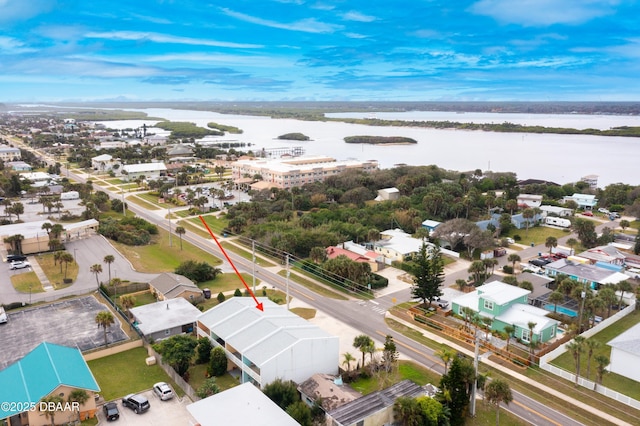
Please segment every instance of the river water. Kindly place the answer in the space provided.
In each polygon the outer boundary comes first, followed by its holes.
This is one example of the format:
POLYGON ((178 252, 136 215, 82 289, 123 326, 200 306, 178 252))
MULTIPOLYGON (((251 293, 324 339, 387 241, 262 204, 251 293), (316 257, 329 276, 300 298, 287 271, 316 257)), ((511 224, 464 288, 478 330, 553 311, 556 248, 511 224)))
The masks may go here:
MULTIPOLYGON (((173 121, 189 121, 205 128, 210 121, 243 129, 243 134, 208 139, 235 140, 253 144, 252 149, 303 146, 307 155, 328 155, 340 159, 378 160, 381 168, 390 168, 397 164, 422 165, 435 165, 449 170, 468 171, 477 169, 499 172, 516 172, 518 179, 543 179, 561 184, 578 181, 583 175, 599 175, 598 183, 600 187, 619 182, 640 186, 640 174, 637 170, 640 162, 640 138, 575 135, 532 134, 394 127, 381 127, 335 122, 315 122, 254 116, 230 115, 211 112, 168 109, 135 109, 144 112, 151 117, 160 117, 173 121), (345 143, 342 138, 356 135, 401 136, 416 139, 417 144, 387 146, 345 143), (313 139, 305 142, 276 140, 277 136, 294 132, 301 132, 313 139)), ((606 129, 619 126, 640 126, 640 116, 524 114, 433 112, 413 111, 404 113, 376 113, 375 117, 380 119, 413 120, 443 120, 482 123, 501 123, 506 121, 519 124, 552 127, 593 128, 606 129)), ((156 124, 154 120, 103 121, 107 127, 118 129, 156 124)), ((370 117, 371 113, 330 114, 345 117, 370 117)))

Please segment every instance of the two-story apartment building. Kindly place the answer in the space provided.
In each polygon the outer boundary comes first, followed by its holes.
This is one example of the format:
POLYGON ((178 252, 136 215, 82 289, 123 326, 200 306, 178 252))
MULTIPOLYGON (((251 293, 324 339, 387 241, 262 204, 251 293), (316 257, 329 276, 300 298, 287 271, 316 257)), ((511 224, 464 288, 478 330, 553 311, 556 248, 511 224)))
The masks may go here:
POLYGON ((506 325, 512 325, 515 329, 514 336, 526 343, 531 342, 547 342, 556 336, 558 321, 548 318, 549 311, 529 305, 528 298, 531 291, 497 281, 493 281, 478 287, 475 291, 463 295, 452 300, 452 309, 455 314, 465 317, 464 308, 469 308, 478 316, 491 318, 491 330, 503 332, 506 325), (535 324, 532 330, 528 327, 530 323, 535 324))
POLYGON ((598 199, 595 198, 595 195, 587 194, 574 193, 573 195, 564 197, 563 200, 565 202, 569 201, 573 201, 577 204, 579 209, 590 211, 597 205, 598 199))
POLYGON ((530 194, 521 194, 517 196, 517 203, 520 208, 529 208, 540 207, 542 203, 543 197, 542 195, 530 194))

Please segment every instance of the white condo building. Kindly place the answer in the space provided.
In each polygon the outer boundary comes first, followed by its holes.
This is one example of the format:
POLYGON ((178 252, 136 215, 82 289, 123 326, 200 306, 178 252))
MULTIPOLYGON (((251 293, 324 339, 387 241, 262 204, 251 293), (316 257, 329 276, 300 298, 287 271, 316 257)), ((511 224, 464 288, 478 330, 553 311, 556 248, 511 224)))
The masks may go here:
POLYGON ((280 159, 264 159, 260 158, 239 160, 231 164, 233 180, 237 180, 246 177, 261 176, 263 182, 267 183, 272 187, 283 188, 283 189, 301 186, 308 183, 323 181, 330 176, 338 174, 348 170, 361 170, 367 172, 371 172, 378 169, 378 162, 374 160, 359 161, 355 160, 345 160, 339 161, 332 157, 318 156, 308 156, 280 159))

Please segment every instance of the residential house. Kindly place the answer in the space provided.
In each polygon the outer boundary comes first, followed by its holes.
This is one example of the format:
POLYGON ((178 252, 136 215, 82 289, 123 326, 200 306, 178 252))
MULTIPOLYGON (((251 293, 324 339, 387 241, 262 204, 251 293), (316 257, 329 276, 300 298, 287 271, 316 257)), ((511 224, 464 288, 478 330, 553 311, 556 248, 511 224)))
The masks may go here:
POLYGON ((31 187, 39 187, 48 186, 57 183, 57 177, 48 173, 42 172, 26 172, 24 173, 20 173, 19 176, 20 180, 27 180, 31 183, 31 187))
POLYGON ((493 281, 478 287, 474 291, 455 298, 451 301, 453 313, 465 317, 463 308, 467 307, 481 317, 488 317, 492 319, 491 330, 502 332, 505 326, 510 325, 515 327, 514 336, 527 343, 531 341, 547 342, 556 336, 558 322, 547 317, 549 311, 528 304, 529 290, 503 283, 499 281, 493 281), (528 323, 535 323, 532 336, 528 323))
POLYGON ((222 424, 248 425, 255 426, 296 426, 300 424, 290 416, 256 387, 249 383, 245 383, 187 405, 187 409, 195 421, 188 424, 196 424, 200 426, 218 426, 222 424))
POLYGON ((190 302, 201 302, 203 297, 202 292, 189 278, 178 274, 168 272, 166 273, 162 273, 149 282, 150 291, 155 294, 159 301, 180 297, 190 302))
POLYGON ((161 145, 165 145, 168 139, 168 137, 167 136, 154 134, 154 135, 147 136, 143 138, 143 140, 145 144, 154 146, 161 145))
POLYGON ((391 201, 398 200, 400 197, 400 192, 397 188, 393 187, 389 188, 385 188, 378 190, 378 194, 376 198, 375 197, 375 201, 391 201))
POLYGON ((202 312, 188 301, 180 297, 176 297, 178 298, 161 301, 132 308, 130 310, 134 320, 133 324, 146 338, 156 341, 180 334, 190 334, 195 333, 197 318, 202 312))
POLYGON ((5 166, 11 168, 11 170, 19 172, 31 172, 32 170, 32 166, 27 163, 23 161, 8 161, 10 162, 5 162, 5 166))
POLYGON ((362 394, 356 391, 349 386, 344 386, 341 376, 336 376, 325 374, 315 374, 299 385, 298 390, 301 395, 301 399, 310 406, 312 406, 319 401, 321 406, 325 412, 331 411, 345 404, 362 397, 362 394))
POLYGON ((107 154, 103 154, 91 158, 92 165, 92 169, 100 171, 106 171, 111 170, 113 166, 116 162, 111 155, 107 154))
POLYGON ((196 159, 193 154, 193 147, 189 145, 180 143, 167 148, 166 152, 169 157, 169 162, 172 163, 181 163, 181 164, 194 162, 196 159))
POLYGON ((22 358, 0 371, 0 402, 0 423, 15 426, 27 425, 34 426, 42 426, 51 424, 51 420, 39 409, 39 403, 42 399, 52 395, 59 396, 66 402, 72 392, 78 390, 86 392, 89 397, 87 401, 77 407, 67 406, 62 410, 58 411, 55 418, 57 422, 66 422, 70 419, 75 420, 79 415, 80 419, 93 418, 96 412, 96 405, 94 396, 100 389, 79 349, 43 342, 22 358), (34 410, 25 409, 33 404, 34 410))
POLYGON ((233 297, 203 313, 198 318, 198 335, 210 337, 214 346, 222 346, 227 356, 229 370, 239 371, 241 383, 251 382, 261 387, 279 378, 283 380, 292 380, 297 383, 301 383, 316 373, 337 374, 339 362, 339 339, 291 312, 284 306, 278 305, 266 298, 257 298, 263 305, 263 310, 257 309, 254 298, 233 297))
POLYGON ((573 215, 573 210, 568 208, 561 207, 548 205, 542 205, 538 208, 540 208, 545 216, 568 217, 573 215))
POLYGON ((574 193, 574 194, 570 196, 565 196, 562 202, 573 201, 577 204, 579 209, 590 211, 596 206, 598 201, 595 197, 595 195, 587 194, 574 193))
POLYGON ((544 219, 543 215, 539 214, 535 214, 532 218, 525 218, 521 212, 520 214, 516 214, 511 216, 511 223, 518 229, 527 229, 527 223, 529 228, 539 223, 544 219))
POLYGON ((334 426, 374 426, 395 424, 394 411, 393 407, 395 400, 401 397, 415 398, 426 394, 425 389, 409 380, 404 380, 385 389, 374 392, 345 404, 337 408, 326 413, 327 419, 327 424, 334 426))
MULTIPOLYGON (((374 242, 374 252, 384 256, 387 264, 393 261, 403 261, 408 260, 418 253, 424 242, 423 240, 411 237, 411 235, 399 229, 390 229, 380 233, 381 240, 374 242)), ((432 243, 426 242, 429 251, 435 247, 432 243)))
POLYGON ((542 203, 543 197, 542 195, 528 194, 519 194, 516 199, 517 203, 520 208, 533 208, 540 207, 542 203))
POLYGON ((368 250, 364 247, 357 244, 351 241, 343 243, 341 246, 331 246, 326 249, 327 257, 329 259, 333 259, 341 255, 345 256, 352 260, 352 261, 369 264, 372 272, 377 272, 380 268, 384 266, 384 257, 373 251, 368 250))
POLYGON ((423 221, 422 223, 422 227, 426 229, 431 233, 435 231, 435 230, 442 222, 426 219, 428 220, 423 221))
POLYGON ((578 256, 584 258, 589 259, 591 263, 599 262, 616 265, 623 266, 625 263, 626 256, 615 247, 611 245, 605 245, 592 248, 578 254, 578 256))
POLYGON ((565 259, 560 259, 545 266, 545 273, 552 278, 560 274, 566 275, 582 284, 589 286, 589 288, 596 290, 602 285, 607 284, 616 284, 630 277, 617 270, 613 270, 603 264, 590 264, 588 259, 585 259, 578 256, 571 256, 565 259), (584 259, 584 263, 580 262, 579 259, 584 259))
POLYGON ((133 181, 140 177, 143 177, 148 180, 154 180, 166 174, 167 168, 163 162, 151 162, 153 163, 131 164, 122 166, 122 176, 125 181, 133 181))
POLYGON ((609 371, 639 382, 640 382, 640 370, 636 366, 640 365, 640 324, 636 324, 607 343, 611 348, 609 371))

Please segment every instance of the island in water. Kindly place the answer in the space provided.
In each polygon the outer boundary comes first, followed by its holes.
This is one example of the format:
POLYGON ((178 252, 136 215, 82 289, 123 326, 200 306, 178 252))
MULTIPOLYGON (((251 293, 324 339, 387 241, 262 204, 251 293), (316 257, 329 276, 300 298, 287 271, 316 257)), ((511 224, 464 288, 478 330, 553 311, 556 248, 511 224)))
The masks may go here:
POLYGON ((394 136, 370 136, 362 135, 360 136, 353 136, 345 137, 344 140, 346 143, 363 144, 374 144, 378 145, 383 144, 393 145, 404 144, 417 144, 417 141, 414 139, 406 137, 394 136))

